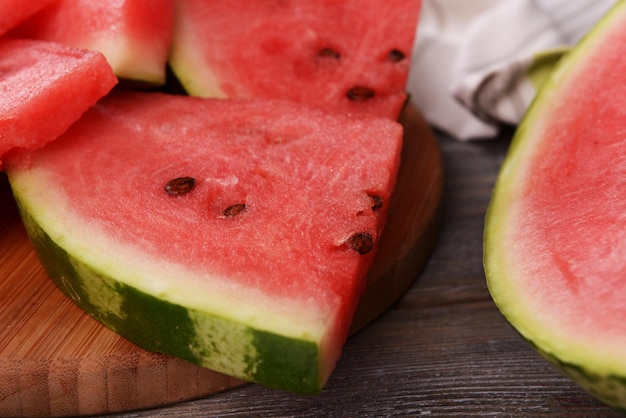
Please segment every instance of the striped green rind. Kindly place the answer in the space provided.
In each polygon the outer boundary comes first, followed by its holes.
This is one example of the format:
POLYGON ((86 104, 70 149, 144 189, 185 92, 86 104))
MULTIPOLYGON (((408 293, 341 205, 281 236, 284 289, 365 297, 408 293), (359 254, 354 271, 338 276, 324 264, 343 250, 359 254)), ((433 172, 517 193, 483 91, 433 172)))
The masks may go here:
POLYGON ((560 341, 555 329, 551 330, 539 313, 532 311, 537 306, 526 306, 523 293, 524 289, 519 288, 516 278, 524 274, 518 267, 509 263, 506 246, 507 228, 515 227, 517 219, 510 213, 515 209, 513 202, 517 199, 523 199, 521 192, 524 182, 531 174, 536 175, 541 173, 529 173, 529 168, 535 157, 542 153, 541 141, 543 128, 550 123, 550 118, 559 118, 554 108, 563 101, 559 94, 572 79, 576 80, 576 71, 581 64, 594 65, 588 56, 602 44, 605 31, 613 25, 623 24, 626 14, 626 1, 620 1, 614 7, 579 44, 563 57, 548 76, 540 78, 541 88, 517 129, 499 174, 487 212, 484 233, 484 265, 488 288, 494 301, 504 316, 519 333, 542 357, 595 398, 616 410, 626 412, 626 373, 620 360, 618 364, 598 353, 583 339, 560 341))
POLYGON ((257 329, 235 321, 175 304, 150 295, 92 268, 57 245, 28 212, 16 196, 18 207, 27 232, 46 271, 55 284, 82 309, 104 325, 145 349, 175 356, 196 364, 245 380, 281 389, 308 394, 317 394, 323 389, 318 345, 312 341, 282 336, 275 333, 257 329))
POLYGON ((626 414, 626 377, 613 375, 600 375, 582 366, 565 362, 554 356, 538 350, 544 359, 561 371, 561 373, 575 382, 588 393, 598 400, 618 411, 626 414))
POLYGON ((521 336, 534 348, 540 356, 557 369, 565 376, 573 381, 577 384, 584 390, 596 399, 617 411, 626 414, 626 381, 626 376, 622 376, 609 374, 598 374, 587 368, 578 364, 569 363, 560 359, 556 356, 545 351, 531 340, 521 336))

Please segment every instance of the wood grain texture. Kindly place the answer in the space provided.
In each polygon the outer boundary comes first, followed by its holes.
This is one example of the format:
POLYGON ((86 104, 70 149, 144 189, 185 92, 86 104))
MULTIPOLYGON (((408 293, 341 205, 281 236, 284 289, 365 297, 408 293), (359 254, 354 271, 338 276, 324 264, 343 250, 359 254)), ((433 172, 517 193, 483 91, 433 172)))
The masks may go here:
POLYGON ((485 214, 496 176, 509 145, 512 130, 506 129, 498 139, 468 143, 458 142, 437 131, 437 136, 443 158, 445 173, 441 226, 435 246, 424 269, 406 294, 377 320, 356 334, 347 342, 340 360, 323 393, 315 398, 283 393, 255 385, 249 385, 197 400, 180 403, 174 406, 133 413, 114 415, 115 418, 174 417, 363 417, 557 417, 617 417, 622 416, 598 402, 544 361, 505 321, 489 296, 482 267, 482 237, 485 214))
MULTIPOLYGON (((160 354, 145 351, 105 328, 81 311, 53 285, 44 272, 34 253, 19 219, 6 177, 2 174, 0 178, 0 416, 61 416, 88 415, 147 409, 208 396, 245 385, 242 381, 160 354)), ((391 203, 386 231, 381 240, 379 254, 368 279, 368 287, 355 317, 353 332, 358 331, 379 316, 409 288, 426 262, 436 238, 443 181, 441 154, 433 133, 413 106, 401 116, 405 129, 403 160, 396 193, 391 203)))

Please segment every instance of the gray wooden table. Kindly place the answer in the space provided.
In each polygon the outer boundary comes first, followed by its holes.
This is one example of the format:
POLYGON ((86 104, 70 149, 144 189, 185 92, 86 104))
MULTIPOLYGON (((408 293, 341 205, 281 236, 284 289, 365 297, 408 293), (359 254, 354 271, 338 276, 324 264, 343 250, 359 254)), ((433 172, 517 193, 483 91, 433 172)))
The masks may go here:
POLYGON ((512 130, 506 130, 499 139, 461 144, 438 132, 446 172, 442 223, 438 241, 427 266, 407 294, 383 316, 348 341, 341 358, 323 393, 315 397, 293 395, 254 385, 249 385, 205 398, 158 409, 118 415, 129 417, 205 417, 209 416, 310 417, 461 416, 508 416, 609 417, 618 415, 592 398, 540 358, 525 341, 521 339, 502 317, 489 296, 482 267, 482 237, 485 214, 496 175, 508 148, 512 130))

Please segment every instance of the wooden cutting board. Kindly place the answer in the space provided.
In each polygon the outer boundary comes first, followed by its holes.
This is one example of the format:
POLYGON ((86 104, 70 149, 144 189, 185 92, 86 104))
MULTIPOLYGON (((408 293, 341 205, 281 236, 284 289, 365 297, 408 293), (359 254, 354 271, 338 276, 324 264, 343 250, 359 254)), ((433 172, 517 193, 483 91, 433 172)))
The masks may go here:
MULTIPOLYGON (((145 351, 104 327, 84 313, 59 291, 47 277, 37 259, 20 221, 5 173, 0 173, 0 416, 69 416, 110 413, 155 407, 209 395, 246 384, 241 381, 169 356, 145 351)), ((401 168, 386 227, 375 263, 368 277, 368 287, 360 303, 353 325, 353 333, 370 323, 402 295, 417 277, 428 257, 436 237, 443 182, 443 169, 439 149, 433 134, 419 112, 410 105, 401 116, 405 134, 401 168)))

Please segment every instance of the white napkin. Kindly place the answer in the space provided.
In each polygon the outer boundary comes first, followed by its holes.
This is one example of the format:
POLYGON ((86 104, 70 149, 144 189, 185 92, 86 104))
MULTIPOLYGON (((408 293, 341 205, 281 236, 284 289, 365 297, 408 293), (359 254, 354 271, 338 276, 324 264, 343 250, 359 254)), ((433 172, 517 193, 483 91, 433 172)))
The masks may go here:
POLYGON ((502 124, 517 124, 534 96, 546 73, 565 51, 579 40, 617 0, 423 0, 408 87, 413 100, 431 124, 459 140, 485 139, 494 137, 502 124))

